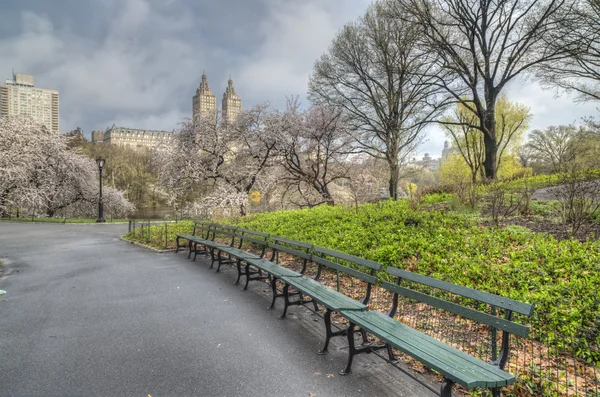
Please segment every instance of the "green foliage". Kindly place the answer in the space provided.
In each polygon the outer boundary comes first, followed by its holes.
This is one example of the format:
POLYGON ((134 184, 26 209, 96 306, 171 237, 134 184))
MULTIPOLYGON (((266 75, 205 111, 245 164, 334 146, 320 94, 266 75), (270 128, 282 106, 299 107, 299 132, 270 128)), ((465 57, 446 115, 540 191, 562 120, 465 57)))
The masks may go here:
POLYGON ((543 200, 535 200, 530 202, 530 209, 533 215, 540 216, 546 218, 554 216, 560 212, 562 207, 560 202, 555 200, 551 200, 547 201, 543 200))
POLYGON ((454 194, 448 193, 432 193, 424 196, 423 199, 422 204, 427 205, 431 205, 443 203, 448 202, 454 197, 454 194))
POLYGON ((600 355, 595 347, 600 341, 600 298, 596 292, 600 287, 600 242, 556 241, 552 236, 530 232, 523 228, 491 229, 477 226, 474 221, 460 214, 411 210, 407 201, 387 201, 361 206, 358 212, 330 206, 309 209, 258 214, 232 221, 243 227, 316 244, 380 262, 387 266, 394 266, 458 284, 535 304, 536 309, 532 324, 532 337, 553 346, 568 349, 577 356, 591 362, 600 362, 600 355))

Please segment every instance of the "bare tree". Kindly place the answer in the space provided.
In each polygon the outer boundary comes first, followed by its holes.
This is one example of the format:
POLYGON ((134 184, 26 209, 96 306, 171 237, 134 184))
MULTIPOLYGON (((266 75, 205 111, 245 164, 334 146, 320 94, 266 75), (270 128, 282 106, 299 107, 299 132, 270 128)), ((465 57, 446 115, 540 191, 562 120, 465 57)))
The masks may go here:
POLYGON ((578 99, 584 101, 600 101, 600 0, 584 0, 578 2, 573 14, 574 18, 559 23, 556 36, 546 42, 550 48, 559 48, 567 46, 572 46, 571 56, 556 62, 544 65, 539 74, 543 82, 550 86, 555 86, 578 94, 578 99), (579 44, 573 47, 574 42, 579 44))
POLYGON ((437 78, 426 73, 434 67, 433 53, 424 51, 417 45, 422 33, 418 25, 389 17, 392 1, 384 0, 371 5, 364 16, 357 21, 346 25, 335 37, 329 50, 315 64, 309 85, 309 96, 313 102, 330 105, 341 108, 351 127, 352 134, 359 151, 379 159, 385 160, 389 168, 389 195, 397 200, 400 166, 421 142, 423 128, 440 113, 440 106, 436 101, 439 88, 433 85, 437 78))
POLYGON ((323 203, 334 205, 334 199, 331 188, 336 181, 348 178, 350 164, 346 161, 349 155, 350 141, 347 129, 342 120, 341 111, 321 105, 315 106, 305 112, 300 112, 297 103, 292 101, 288 105, 288 109, 281 115, 278 123, 273 123, 271 135, 277 135, 277 154, 282 165, 287 173, 282 179, 285 184, 285 193, 296 192, 302 203, 294 202, 299 206, 315 206, 323 203))
POLYGON ((584 235, 589 231, 594 224, 595 217, 600 210, 600 181, 596 180, 594 174, 580 169, 578 164, 572 162, 561 176, 560 180, 561 184, 555 188, 554 193, 556 198, 560 201, 562 208, 562 215, 564 223, 570 227, 571 235, 577 236, 580 231, 584 235))
POLYGON ((487 178, 496 180, 498 150, 496 120, 496 104, 499 96, 508 83, 521 76, 532 72, 541 65, 561 60, 571 55, 570 42, 562 46, 548 47, 547 43, 556 37, 558 24, 573 23, 572 11, 575 2, 571 0, 398 0, 397 18, 417 22, 422 26, 424 46, 437 54, 438 66, 447 73, 440 74, 437 68, 433 68, 435 75, 430 72, 425 73, 427 77, 438 77, 437 84, 446 91, 450 99, 462 105, 477 117, 470 127, 479 130, 483 135, 485 150, 484 170, 487 178))
POLYGON ((527 145, 534 159, 550 166, 552 172, 557 172, 562 171, 565 165, 572 160, 575 154, 574 147, 574 142, 577 136, 578 132, 575 126, 571 125, 562 125, 560 126, 552 126, 548 127, 544 130, 535 130, 530 133, 527 145))

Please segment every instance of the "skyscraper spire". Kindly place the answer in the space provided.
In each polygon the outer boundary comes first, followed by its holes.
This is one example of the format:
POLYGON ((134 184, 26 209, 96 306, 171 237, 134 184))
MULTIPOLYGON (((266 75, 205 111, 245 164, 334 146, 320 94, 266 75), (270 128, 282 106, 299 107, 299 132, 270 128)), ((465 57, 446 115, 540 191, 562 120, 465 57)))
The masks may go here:
POLYGON ((196 89, 196 94, 193 98, 193 116, 196 117, 198 116, 203 117, 216 117, 216 98, 209 87, 206 74, 203 70, 200 86, 196 89))
POLYGON ((232 79, 230 75, 228 82, 228 84, 223 95, 222 104, 223 119, 225 123, 233 123, 239 114, 242 110, 242 102, 239 98, 235 91, 232 79))

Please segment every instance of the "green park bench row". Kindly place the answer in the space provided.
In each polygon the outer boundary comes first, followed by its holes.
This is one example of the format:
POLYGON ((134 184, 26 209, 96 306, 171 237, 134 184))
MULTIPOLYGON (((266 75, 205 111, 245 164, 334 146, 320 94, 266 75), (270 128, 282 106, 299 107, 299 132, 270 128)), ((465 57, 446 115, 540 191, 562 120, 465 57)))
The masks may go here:
POLYGON ((494 396, 500 396, 500 389, 515 382, 515 376, 503 370, 509 355, 511 334, 527 338, 529 327, 511 321, 514 313, 530 316, 534 313, 532 305, 391 267, 384 272, 386 279, 395 279, 395 284, 378 278, 383 266, 379 263, 314 245, 237 227, 206 222, 195 222, 192 234, 178 234, 176 240, 177 250, 188 247, 188 258, 202 254, 210 256, 212 268, 216 263, 218 272, 224 263, 236 266, 238 275, 236 285, 244 275, 246 290, 250 281, 260 280, 271 283, 272 301, 269 309, 274 309, 277 298, 284 298, 283 320, 290 305, 313 305, 316 312, 319 304, 326 308, 324 319, 326 331, 325 343, 318 354, 326 354, 331 337, 346 336, 348 343, 348 362, 341 375, 351 374, 353 359, 358 354, 386 348, 390 361, 395 361, 392 346, 444 376, 439 396, 451 396, 453 383, 469 389, 482 388, 491 390, 494 396), (494 362, 488 363, 418 331, 395 319, 400 296, 414 300, 502 331, 502 343, 498 357, 494 362), (470 308, 449 300, 421 292, 423 287, 446 292, 492 306, 492 314, 470 308), (393 295, 391 309, 385 314, 368 308, 372 290, 376 284, 393 295), (356 300, 340 292, 340 273, 361 280, 365 286, 363 299, 356 300), (326 269, 336 273, 337 290, 325 286, 318 281, 326 269), (334 332, 331 322, 331 312, 336 312, 349 321, 349 327, 334 332), (297 260, 301 265, 295 270, 281 264, 280 257, 282 253, 297 260), (385 342, 380 345, 368 344, 367 332, 385 342), (362 336, 362 347, 356 347, 354 337, 357 332, 362 336), (307 275, 308 264, 317 265, 313 277, 307 275), (502 310, 504 317, 499 317, 502 310))

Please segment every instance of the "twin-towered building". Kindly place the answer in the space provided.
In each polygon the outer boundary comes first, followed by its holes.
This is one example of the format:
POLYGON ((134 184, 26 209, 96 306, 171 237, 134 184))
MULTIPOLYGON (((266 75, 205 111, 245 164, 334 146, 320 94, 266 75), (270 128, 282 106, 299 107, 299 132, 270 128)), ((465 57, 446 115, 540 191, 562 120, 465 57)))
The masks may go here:
MULTIPOLYGON (((203 73, 201 82, 192 101, 192 114, 194 118, 200 117, 203 118, 216 118, 217 108, 216 98, 208 85, 207 76, 203 73)), ((242 102, 235 91, 233 84, 233 80, 229 78, 227 87, 223 95, 222 102, 222 121, 226 123, 230 123, 234 122, 242 110, 242 102)))
MULTIPOLYGON (((148 130, 124 127, 119 127, 114 124, 104 131, 92 131, 92 142, 131 147, 132 148, 153 148, 159 143, 164 143, 170 141, 174 132, 166 131, 162 131, 148 130)), ((194 118, 201 117, 215 119, 217 114, 217 107, 216 98, 208 85, 207 76, 203 73, 200 85, 196 90, 196 94, 193 98, 192 109, 192 114, 194 118)), ((242 102, 235 91, 232 80, 230 77, 222 99, 222 122, 229 124, 234 122, 242 110, 242 102)))

